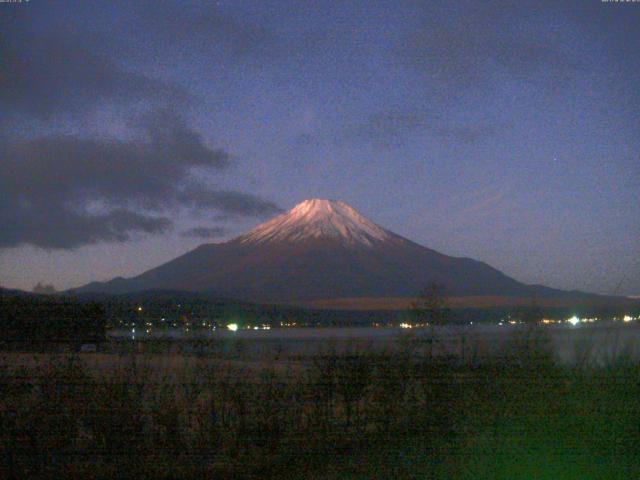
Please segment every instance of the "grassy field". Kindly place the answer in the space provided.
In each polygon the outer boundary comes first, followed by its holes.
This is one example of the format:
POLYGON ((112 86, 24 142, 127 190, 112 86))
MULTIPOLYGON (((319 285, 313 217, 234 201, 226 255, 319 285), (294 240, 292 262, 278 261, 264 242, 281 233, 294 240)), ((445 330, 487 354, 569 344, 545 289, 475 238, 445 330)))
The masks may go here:
POLYGON ((487 355, 479 354, 434 356, 429 335, 404 335, 383 350, 370 351, 355 343, 338 351, 329 344, 322 350, 306 355, 256 358, 241 352, 194 356, 171 354, 41 354, 7 353, 0 355, 0 478, 366 478, 627 479, 640 477, 640 364, 623 353, 598 366, 586 360, 568 365, 557 360, 545 329, 524 329, 487 355))

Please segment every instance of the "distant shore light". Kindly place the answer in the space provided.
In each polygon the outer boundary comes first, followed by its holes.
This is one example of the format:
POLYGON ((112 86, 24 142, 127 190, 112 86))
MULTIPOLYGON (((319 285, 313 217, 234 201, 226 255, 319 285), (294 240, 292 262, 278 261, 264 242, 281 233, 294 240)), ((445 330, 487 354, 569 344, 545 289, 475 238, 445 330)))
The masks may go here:
POLYGON ((236 323, 232 323, 227 325, 227 329, 234 332, 238 330, 238 325, 236 323))
POLYGON ((574 326, 580 323, 580 319, 576 316, 574 314, 574 316, 570 318, 567 320, 570 324, 574 326))

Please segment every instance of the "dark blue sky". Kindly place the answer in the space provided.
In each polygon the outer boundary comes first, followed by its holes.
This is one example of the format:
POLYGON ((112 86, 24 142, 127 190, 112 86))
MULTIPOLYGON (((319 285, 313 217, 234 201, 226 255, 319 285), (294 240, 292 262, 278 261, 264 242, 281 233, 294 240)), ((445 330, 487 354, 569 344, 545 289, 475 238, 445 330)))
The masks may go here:
POLYGON ((225 240, 306 198, 342 199, 382 226, 443 253, 480 259, 524 282, 605 293, 640 294, 640 5, 594 1, 516 2, 336 2, 49 2, 33 0, 19 4, 0 4, 0 142, 0 223, 0 284, 29 289, 39 280, 63 289, 90 281, 137 274, 205 242, 225 240))

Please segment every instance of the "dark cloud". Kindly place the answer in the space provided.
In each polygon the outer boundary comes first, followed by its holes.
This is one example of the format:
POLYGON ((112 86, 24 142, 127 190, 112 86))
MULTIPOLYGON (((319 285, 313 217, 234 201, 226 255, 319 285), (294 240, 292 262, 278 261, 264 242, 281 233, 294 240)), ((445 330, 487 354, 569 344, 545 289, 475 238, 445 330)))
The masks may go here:
POLYGON ((91 49, 91 44, 65 35, 28 36, 22 31, 13 33, 9 31, 0 43, 0 101, 6 114, 13 112, 45 118, 57 113, 83 112, 98 105, 111 105, 116 104, 129 106, 146 102, 179 104, 190 100, 192 96, 180 86, 161 81, 146 75, 124 69, 108 57, 91 49))
POLYGON ((181 193, 179 197, 180 202, 199 210, 215 208, 221 212, 224 218, 228 219, 239 216, 259 216, 278 213, 282 212, 282 209, 272 202, 267 200, 261 199, 253 195, 236 191, 222 190, 212 190, 201 187, 195 187, 181 193))
POLYGON ((197 168, 216 172, 229 166, 229 156, 226 152, 210 148, 180 117, 166 110, 158 110, 145 115, 133 130, 135 137, 130 140, 84 138, 76 136, 53 136, 10 141, 0 148, 0 189, 3 193, 3 201, 0 205, 0 224, 7 226, 0 231, 0 248, 28 244, 49 248, 71 248, 103 241, 127 241, 134 235, 160 233, 170 228, 172 222, 165 216, 168 210, 186 208, 208 209, 218 214, 240 216, 257 216, 279 211, 278 207, 272 203, 255 196, 241 192, 212 190, 194 178, 193 170, 197 168))
POLYGON ((101 214, 93 214, 86 212, 81 208, 73 208, 65 203, 59 203, 54 200, 48 205, 30 201, 26 195, 10 199, 0 207, 0 219, 6 227, 0 234, 0 248, 29 244, 44 248, 55 248, 68 249, 104 241, 109 242, 123 242, 131 239, 133 235, 161 233, 171 226, 170 220, 163 217, 156 217, 121 209, 101 214))
POLYGON ((82 111, 102 103, 110 106, 115 103, 127 106, 141 102, 170 104, 174 107, 196 99, 187 86, 161 80, 155 72, 170 64, 174 74, 178 66, 188 64, 191 70, 198 64, 208 71, 223 68, 230 62, 241 61, 266 65, 276 57, 285 58, 302 43, 287 41, 247 15, 231 15, 213 3, 156 2, 152 1, 127 2, 115 1, 97 9, 93 6, 76 5, 68 15, 60 16, 55 13, 69 6, 41 5, 37 12, 26 8, 1 9, 0 14, 0 96, 4 109, 42 117, 61 112, 82 111), (114 19, 110 10, 118 13, 114 19))
MULTIPOLYGON (((222 218, 263 215, 279 211, 275 204, 248 193, 214 189, 196 178, 196 173, 221 171, 231 163, 227 152, 206 145, 199 134, 187 125, 182 114, 195 98, 183 87, 160 80, 147 73, 149 69, 131 70, 136 61, 118 63, 111 58, 117 52, 119 61, 135 55, 135 49, 127 49, 126 44, 137 44, 136 35, 165 35, 174 42, 204 41, 207 34, 218 46, 226 42, 243 51, 268 42, 268 35, 257 28, 247 29, 218 15, 214 9, 203 11, 206 15, 176 5, 176 12, 166 26, 156 18, 145 32, 141 23, 126 39, 80 27, 74 29, 56 19, 40 30, 25 9, 4 9, 0 15, 1 37, 0 46, 0 100, 4 122, 0 122, 0 191, 4 192, 0 210, 0 223, 10 227, 0 230, 0 248, 29 244, 47 248, 72 248, 99 242, 123 242, 141 235, 163 233, 172 227, 170 216, 180 209, 205 209, 222 218), (80 133, 92 110, 100 111, 104 107, 115 112, 116 122, 128 124, 126 140, 86 133, 27 136, 6 120, 13 115, 41 121, 54 130, 59 117, 63 126, 67 124, 66 115, 73 114, 80 133), (176 15, 185 17, 185 23, 175 24, 176 15), (133 113, 147 110, 143 116, 133 113)), ((147 5, 146 17, 154 17, 155 5, 147 5)), ((127 15, 137 10, 127 4, 127 15)), ((161 41, 157 41, 161 49, 167 46, 161 41)))
POLYGON ((202 226, 198 227, 195 227, 182 232, 181 236, 188 237, 206 239, 212 238, 216 238, 220 237, 225 234, 225 229, 219 226, 211 227, 207 227, 202 226))

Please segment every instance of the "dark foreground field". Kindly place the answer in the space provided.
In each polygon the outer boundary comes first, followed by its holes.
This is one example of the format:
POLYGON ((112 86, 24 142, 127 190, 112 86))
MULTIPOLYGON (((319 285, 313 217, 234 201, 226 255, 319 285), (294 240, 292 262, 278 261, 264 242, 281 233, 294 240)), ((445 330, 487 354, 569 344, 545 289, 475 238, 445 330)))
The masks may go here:
POLYGON ((338 351, 328 346, 313 355, 244 357, 241 348, 233 354, 190 356, 163 354, 0 354, 0 478, 316 478, 620 479, 640 478, 640 363, 622 353, 605 363, 592 364, 587 357, 570 365, 556 360, 544 330, 532 328, 518 333, 489 355, 444 356, 432 356, 433 346, 427 335, 404 335, 384 350, 369 351, 354 344, 338 351))

